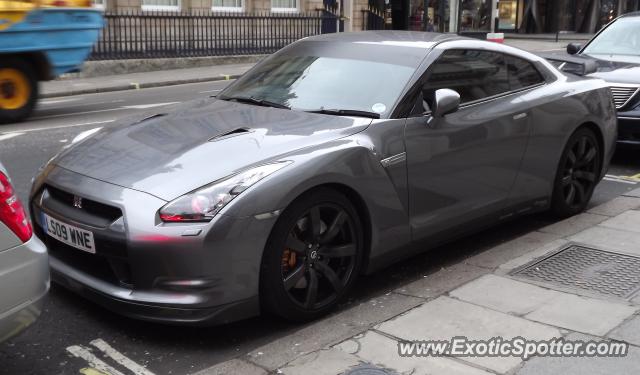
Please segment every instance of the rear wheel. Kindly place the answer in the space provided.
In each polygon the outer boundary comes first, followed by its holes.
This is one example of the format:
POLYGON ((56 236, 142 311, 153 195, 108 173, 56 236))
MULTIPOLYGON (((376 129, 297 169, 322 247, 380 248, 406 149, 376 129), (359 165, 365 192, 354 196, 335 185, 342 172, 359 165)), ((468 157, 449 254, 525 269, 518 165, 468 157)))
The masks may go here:
POLYGON ((284 211, 274 228, 267 245, 263 259, 261 274, 261 300, 265 309, 288 320, 303 321, 314 319, 328 312, 341 300, 351 287, 360 267, 363 243, 363 232, 360 220, 354 207, 344 196, 333 190, 322 188, 303 195, 284 211))
POLYGON ((583 211, 589 203, 601 172, 601 150, 596 136, 593 131, 587 128, 581 128, 571 136, 562 155, 555 180, 551 211, 557 216, 562 217, 571 216, 583 211))
POLYGON ((0 61, 0 123, 9 123, 22 121, 28 117, 34 109, 38 95, 38 87, 37 78, 32 66, 27 62, 18 58, 2 58, 0 61))

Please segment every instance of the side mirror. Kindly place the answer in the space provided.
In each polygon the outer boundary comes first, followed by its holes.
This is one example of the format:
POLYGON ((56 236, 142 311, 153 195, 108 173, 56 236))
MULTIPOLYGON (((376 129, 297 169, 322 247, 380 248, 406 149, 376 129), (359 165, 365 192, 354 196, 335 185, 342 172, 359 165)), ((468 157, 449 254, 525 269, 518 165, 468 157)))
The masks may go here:
POLYGON ((571 43, 567 45, 566 49, 568 54, 570 55, 574 55, 578 53, 582 48, 582 45, 580 44, 575 43, 571 43))
POLYGON ((460 95, 456 91, 449 89, 439 89, 435 91, 433 104, 432 113, 434 117, 442 117, 446 115, 454 112, 458 110, 460 103, 460 95))

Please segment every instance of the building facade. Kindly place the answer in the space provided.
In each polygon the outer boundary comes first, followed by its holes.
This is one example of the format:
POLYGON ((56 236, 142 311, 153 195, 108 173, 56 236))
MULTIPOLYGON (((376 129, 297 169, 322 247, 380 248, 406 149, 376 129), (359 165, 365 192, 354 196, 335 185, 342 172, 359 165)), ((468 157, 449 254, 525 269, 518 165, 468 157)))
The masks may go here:
POLYGON ((373 9, 386 9, 385 17, 391 16, 391 21, 385 19, 385 23, 394 29, 431 30, 442 32, 473 33, 501 32, 514 33, 547 33, 564 32, 593 33, 621 14, 639 10, 639 0, 374 0, 373 9))

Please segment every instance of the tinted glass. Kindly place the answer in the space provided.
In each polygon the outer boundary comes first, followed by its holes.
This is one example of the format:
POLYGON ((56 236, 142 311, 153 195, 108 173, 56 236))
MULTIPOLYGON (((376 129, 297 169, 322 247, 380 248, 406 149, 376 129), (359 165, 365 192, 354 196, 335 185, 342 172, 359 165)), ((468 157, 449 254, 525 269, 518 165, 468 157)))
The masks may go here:
POLYGON ((389 112, 416 68, 396 64, 346 58, 281 54, 268 59, 246 74, 234 85, 225 90, 219 97, 223 99, 230 97, 250 97, 283 104, 298 110, 339 109, 359 110, 384 114, 389 112))
MULTIPOLYGON (((441 88, 447 88, 457 91, 461 97, 461 104, 508 92, 510 88, 505 60, 503 54, 485 51, 467 50, 449 50, 444 53, 433 66, 425 88, 432 93, 441 88)), ((432 94, 429 94, 427 100, 431 99, 432 94)))
POLYGON ((601 59, 633 62, 636 63, 640 62, 640 17, 625 17, 616 21, 608 27, 592 41, 583 51, 584 54, 593 55, 601 59))
POLYGON ((516 57, 508 56, 506 58, 509 74, 510 90, 516 90, 528 87, 542 83, 544 80, 536 68, 528 61, 516 57))

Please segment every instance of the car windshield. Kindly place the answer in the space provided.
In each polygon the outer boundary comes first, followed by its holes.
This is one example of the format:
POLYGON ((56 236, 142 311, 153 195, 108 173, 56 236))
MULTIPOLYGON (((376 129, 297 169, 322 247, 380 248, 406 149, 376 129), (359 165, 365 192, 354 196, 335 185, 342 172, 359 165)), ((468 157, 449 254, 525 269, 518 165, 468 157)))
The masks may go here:
POLYGON ((383 116, 388 113, 416 68, 384 62, 377 62, 348 58, 281 54, 277 54, 260 64, 219 95, 221 100, 232 100, 237 97, 246 102, 249 97, 255 104, 256 101, 287 106, 294 110, 313 111, 328 110, 323 113, 338 115, 343 114, 358 115, 357 111, 383 116))
POLYGON ((630 17, 619 19, 609 26, 590 43, 583 52, 584 54, 595 55, 599 58, 607 58, 607 56, 613 59, 617 56, 625 56, 633 58, 637 61, 640 60, 640 17, 630 17))

